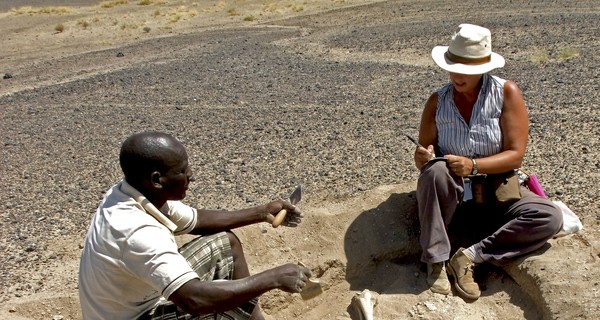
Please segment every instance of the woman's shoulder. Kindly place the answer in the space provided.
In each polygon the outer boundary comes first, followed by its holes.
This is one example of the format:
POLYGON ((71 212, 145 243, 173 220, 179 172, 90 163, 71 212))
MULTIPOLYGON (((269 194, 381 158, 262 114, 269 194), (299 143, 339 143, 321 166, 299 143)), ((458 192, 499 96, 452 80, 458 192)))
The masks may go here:
POLYGON ((491 83, 501 87, 503 87, 508 80, 505 79, 498 76, 492 75, 490 75, 489 78, 491 79, 491 83))
POLYGON ((509 79, 505 79, 498 76, 490 75, 490 79, 492 80, 492 83, 494 83, 502 87, 509 86, 514 86, 518 87, 518 86, 515 81, 509 79))
POLYGON ((517 85, 515 81, 507 79, 502 78, 497 76, 489 75, 491 85, 500 88, 504 91, 520 90, 518 85, 517 85))
POLYGON ((438 91, 434 91, 429 97, 426 103, 426 107, 434 107, 437 105, 438 101, 438 91))
POLYGON ((501 78, 496 76, 490 76, 490 82, 491 90, 499 93, 503 93, 505 95, 520 92, 520 89, 518 85, 517 85, 515 81, 501 78))
POLYGON ((453 87, 452 83, 447 83, 435 91, 432 95, 432 96, 434 95, 441 98, 442 99, 451 92, 451 90, 453 87))

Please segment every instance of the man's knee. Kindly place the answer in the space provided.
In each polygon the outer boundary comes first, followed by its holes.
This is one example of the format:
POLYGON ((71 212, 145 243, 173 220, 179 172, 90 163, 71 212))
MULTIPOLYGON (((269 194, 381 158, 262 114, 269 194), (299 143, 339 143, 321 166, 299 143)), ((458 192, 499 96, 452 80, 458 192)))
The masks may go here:
POLYGON ((242 245, 241 241, 236 234, 231 231, 225 231, 226 234, 229 240, 231 248, 234 253, 234 254, 243 252, 242 251, 242 245))

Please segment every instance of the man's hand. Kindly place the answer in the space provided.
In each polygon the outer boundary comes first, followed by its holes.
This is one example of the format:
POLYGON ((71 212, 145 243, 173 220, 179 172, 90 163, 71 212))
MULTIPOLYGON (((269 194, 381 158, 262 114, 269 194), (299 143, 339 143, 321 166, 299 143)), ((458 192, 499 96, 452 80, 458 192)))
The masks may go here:
POLYGON ((272 223, 276 215, 283 209, 287 209, 287 214, 284 220, 281 225, 289 227, 295 227, 302 222, 301 221, 304 216, 300 210, 295 206, 288 201, 281 199, 268 203, 266 206, 267 217, 266 218, 268 223, 272 223))
POLYGON ((278 282, 278 288, 286 292, 295 293, 301 292, 307 281, 312 275, 309 269, 301 265, 292 263, 290 263, 277 267, 271 270, 272 272, 276 273, 276 278, 278 282))
POLYGON ((259 273, 257 274, 239 279, 224 281, 202 281, 197 278, 190 280, 184 284, 169 297, 178 307, 187 312, 194 315, 225 311, 230 310, 247 302, 251 299, 273 289, 279 289, 291 293, 300 293, 308 280, 312 275, 309 269, 298 264, 292 263, 288 263, 259 273))
POLYGON ((447 160, 448 166, 450 170, 454 175, 464 177, 470 175, 473 169, 473 163, 471 159, 466 157, 453 155, 446 155, 445 157, 447 160))

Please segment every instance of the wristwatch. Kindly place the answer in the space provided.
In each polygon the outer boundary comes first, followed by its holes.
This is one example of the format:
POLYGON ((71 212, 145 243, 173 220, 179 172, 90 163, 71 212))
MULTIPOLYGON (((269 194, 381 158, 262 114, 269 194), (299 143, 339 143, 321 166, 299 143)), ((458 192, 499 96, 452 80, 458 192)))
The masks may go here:
POLYGON ((471 159, 473 164, 472 175, 477 175, 479 170, 478 169, 477 163, 475 159, 471 159))

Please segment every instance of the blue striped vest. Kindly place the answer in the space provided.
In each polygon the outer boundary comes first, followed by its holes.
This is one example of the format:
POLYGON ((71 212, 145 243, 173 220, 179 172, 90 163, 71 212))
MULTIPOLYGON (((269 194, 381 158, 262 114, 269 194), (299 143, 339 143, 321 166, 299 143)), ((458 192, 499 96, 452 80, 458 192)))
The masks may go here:
POLYGON ((468 125, 461 115, 453 100, 453 87, 451 83, 444 86, 437 91, 438 99, 436 114, 435 118, 438 138, 438 146, 442 155, 451 154, 474 158, 486 157, 501 152, 502 148, 502 134, 500 124, 500 117, 503 105, 503 87, 506 80, 491 75, 483 74, 483 82, 468 125))

